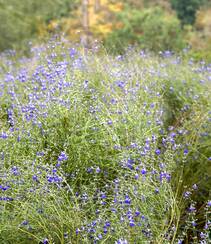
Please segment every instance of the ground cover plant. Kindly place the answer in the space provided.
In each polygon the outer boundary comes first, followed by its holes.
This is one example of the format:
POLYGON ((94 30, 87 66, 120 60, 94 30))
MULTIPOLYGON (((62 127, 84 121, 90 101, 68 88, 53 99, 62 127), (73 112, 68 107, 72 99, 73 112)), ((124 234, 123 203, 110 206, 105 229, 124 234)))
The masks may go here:
POLYGON ((94 48, 89 50, 52 40, 48 45, 32 48, 30 58, 15 59, 15 53, 1 54, 0 101, 0 243, 150 243, 208 243, 210 239, 210 216, 211 202, 210 198, 211 142, 211 65, 203 63, 195 63, 191 60, 184 59, 169 52, 163 52, 156 56, 130 47, 123 56, 109 56, 104 51, 94 48))

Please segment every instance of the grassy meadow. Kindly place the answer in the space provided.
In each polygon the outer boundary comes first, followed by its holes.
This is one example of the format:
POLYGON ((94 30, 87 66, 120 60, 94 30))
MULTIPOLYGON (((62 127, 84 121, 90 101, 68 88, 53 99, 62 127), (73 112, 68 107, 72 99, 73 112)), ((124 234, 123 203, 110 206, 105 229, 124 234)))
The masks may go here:
POLYGON ((79 46, 52 40, 46 45, 31 48, 30 57, 17 58, 14 52, 1 52, 0 75, 0 243, 5 244, 15 243, 20 244, 38 243, 49 244, 110 243, 121 244, 134 243, 138 244, 147 243, 159 244, 172 243, 209 243, 211 239, 211 118, 211 65, 186 58, 186 54, 176 55, 168 51, 161 52, 157 55, 145 52, 131 47, 127 49, 124 55, 110 55, 100 48, 85 50, 79 46))

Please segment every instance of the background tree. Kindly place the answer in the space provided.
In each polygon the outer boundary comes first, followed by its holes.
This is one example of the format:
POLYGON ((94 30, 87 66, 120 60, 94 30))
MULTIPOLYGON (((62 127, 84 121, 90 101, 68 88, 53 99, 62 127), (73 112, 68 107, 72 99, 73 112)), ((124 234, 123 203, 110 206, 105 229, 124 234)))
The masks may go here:
POLYGON ((101 1, 99 0, 95 0, 94 7, 94 9, 96 13, 100 11, 101 3, 101 1))
POLYGON ((70 15, 70 11, 76 6, 78 0, 44 0, 46 1, 40 0, 0 0, 0 47, 0 51, 7 49, 19 47, 24 47, 26 42, 30 39, 34 37, 38 34, 40 26, 47 24, 53 19, 62 17, 70 15))
POLYGON ((120 28, 114 29, 107 37, 104 42, 106 47, 114 52, 123 52, 128 45, 133 44, 131 45, 137 44, 139 47, 153 51, 170 50, 181 50, 185 46, 185 42, 183 39, 183 34, 181 28, 180 23, 176 16, 167 14, 162 8, 156 7, 158 8, 152 8, 144 9, 140 11, 136 9, 131 10, 130 8, 125 9, 117 15, 118 21, 122 23, 120 28))
POLYGON ((82 0, 82 23, 83 29, 82 40, 82 44, 86 47, 88 46, 89 42, 89 7, 88 9, 89 5, 89 0, 82 0))
POLYGON ((171 0, 171 2, 172 8, 176 10, 178 18, 181 20, 182 25, 188 24, 193 25, 195 21, 196 15, 196 13, 199 8, 203 3, 205 1, 201 0, 171 0))

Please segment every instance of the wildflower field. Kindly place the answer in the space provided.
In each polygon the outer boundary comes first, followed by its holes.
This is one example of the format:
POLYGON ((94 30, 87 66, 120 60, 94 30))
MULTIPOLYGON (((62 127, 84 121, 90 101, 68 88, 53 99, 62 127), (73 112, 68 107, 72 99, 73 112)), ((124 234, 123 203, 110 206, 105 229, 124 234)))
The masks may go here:
POLYGON ((18 58, 11 52, 1 54, 0 71, 0 244, 29 244, 33 243, 54 244, 73 244, 106 243, 110 244, 175 243, 210 243, 211 237, 211 65, 201 62, 197 63, 182 56, 175 55, 170 52, 161 52, 157 56, 130 47, 123 56, 112 56, 101 50, 85 50, 79 47, 52 41, 46 46, 32 48, 30 57, 18 58))

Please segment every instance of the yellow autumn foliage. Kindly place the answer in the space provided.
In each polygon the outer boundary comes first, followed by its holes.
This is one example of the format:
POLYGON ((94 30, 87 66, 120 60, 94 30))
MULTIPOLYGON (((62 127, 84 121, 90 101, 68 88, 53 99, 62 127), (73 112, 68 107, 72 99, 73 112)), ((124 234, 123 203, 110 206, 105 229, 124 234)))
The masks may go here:
POLYGON ((124 6, 122 2, 117 2, 119 3, 109 4, 108 5, 108 9, 112 12, 119 12, 123 10, 124 6))
MULTIPOLYGON (((115 28, 121 28, 122 24, 120 23, 111 23, 111 18, 115 13, 123 10, 124 6, 123 2, 116 2, 109 0, 100 0, 100 11, 96 12, 94 8, 95 0, 89 0, 89 4, 88 8, 89 12, 89 28, 92 35, 90 36, 94 39, 96 38, 100 39, 104 38, 115 28)), ((65 34, 67 38, 73 41, 77 41, 80 39, 80 35, 83 33, 81 8, 79 6, 76 10, 71 13, 70 17, 65 17, 58 19, 54 19, 50 21, 48 25, 43 23, 39 23, 38 28, 38 36, 42 37, 49 33, 53 33, 59 30, 65 34)))
POLYGON ((59 25, 59 21, 57 20, 54 20, 50 21, 50 22, 47 26, 47 30, 51 32, 55 31, 55 29, 57 29, 59 25))
POLYGON ((197 29, 202 31, 206 33, 206 35, 211 36, 211 9, 203 9, 199 11, 198 11, 196 19, 196 21, 195 25, 197 29))
POLYGON ((36 24, 37 31, 37 35, 41 38, 45 37, 48 33, 48 29, 46 24, 44 22, 38 21, 37 22, 37 26, 36 24))

